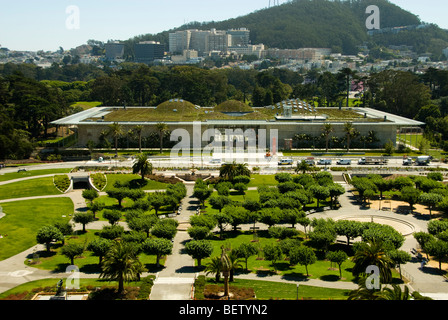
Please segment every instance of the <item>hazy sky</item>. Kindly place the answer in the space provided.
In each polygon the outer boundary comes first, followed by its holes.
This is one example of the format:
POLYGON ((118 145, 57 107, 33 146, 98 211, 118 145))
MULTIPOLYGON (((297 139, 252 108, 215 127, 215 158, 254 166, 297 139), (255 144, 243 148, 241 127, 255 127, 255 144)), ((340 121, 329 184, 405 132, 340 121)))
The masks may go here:
MULTIPOLYGON (((13 0, 0 0, 0 46, 15 50, 56 50, 61 46, 65 49, 69 49, 85 43, 90 39, 104 41, 111 40, 125 40, 137 35, 152 33, 157 33, 177 27, 187 22, 198 21, 219 21, 244 15, 268 6, 269 0, 145 0, 13 0), (73 5, 76 10, 70 10, 73 5)), ((437 24, 441 27, 448 29, 448 20, 446 16, 448 9, 448 0, 391 0, 390 1, 419 16, 423 21, 437 24)), ((281 4, 287 0, 279 0, 281 4)))

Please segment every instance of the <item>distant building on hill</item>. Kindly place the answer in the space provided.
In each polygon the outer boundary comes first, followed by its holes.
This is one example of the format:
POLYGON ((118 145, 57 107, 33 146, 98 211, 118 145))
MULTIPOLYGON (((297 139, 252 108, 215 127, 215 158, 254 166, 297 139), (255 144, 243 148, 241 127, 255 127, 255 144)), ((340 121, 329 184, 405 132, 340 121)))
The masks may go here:
POLYGON ((151 41, 146 41, 135 44, 134 51, 135 58, 135 62, 140 63, 151 64, 155 60, 164 58, 165 50, 165 46, 159 42, 151 41))

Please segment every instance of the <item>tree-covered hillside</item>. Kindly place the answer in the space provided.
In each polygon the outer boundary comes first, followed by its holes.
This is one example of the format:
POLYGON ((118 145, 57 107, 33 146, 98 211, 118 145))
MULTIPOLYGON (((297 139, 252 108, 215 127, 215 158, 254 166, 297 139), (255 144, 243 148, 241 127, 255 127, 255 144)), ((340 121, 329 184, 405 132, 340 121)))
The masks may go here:
POLYGON ((245 27, 251 30, 251 43, 262 43, 269 47, 283 48, 326 47, 348 54, 358 53, 357 46, 367 43, 370 47, 390 45, 389 44, 414 46, 418 52, 430 51, 434 54, 441 54, 440 48, 448 46, 448 32, 435 26, 423 29, 376 36, 367 36, 366 20, 369 16, 366 12, 366 8, 371 5, 376 5, 380 10, 381 28, 385 28, 418 25, 422 23, 417 16, 400 8, 386 0, 349 0, 341 1, 319 0, 293 0, 281 5, 256 11, 247 15, 219 22, 193 22, 172 30, 166 31, 156 35, 142 35, 126 41, 128 49, 128 54, 132 55, 133 43, 143 40, 155 40, 168 44, 169 33, 176 30, 191 29, 201 29, 205 30, 213 28, 220 30, 245 27))

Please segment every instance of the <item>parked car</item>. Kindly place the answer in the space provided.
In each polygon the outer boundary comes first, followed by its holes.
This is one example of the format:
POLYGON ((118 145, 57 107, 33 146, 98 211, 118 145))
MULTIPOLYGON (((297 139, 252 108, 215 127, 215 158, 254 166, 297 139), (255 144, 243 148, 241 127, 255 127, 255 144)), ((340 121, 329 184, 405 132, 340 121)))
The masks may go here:
POLYGON ((332 164, 332 160, 330 159, 321 159, 318 161, 318 165, 330 165, 332 164))
POLYGON ((340 165, 351 165, 352 161, 353 160, 347 159, 341 159, 337 161, 337 164, 340 165))
POLYGON ((293 165, 293 160, 291 159, 283 159, 279 161, 278 164, 280 166, 289 165, 293 165))
POLYGON ((312 166, 316 165, 316 162, 314 160, 308 159, 304 161, 307 162, 305 163, 312 166))

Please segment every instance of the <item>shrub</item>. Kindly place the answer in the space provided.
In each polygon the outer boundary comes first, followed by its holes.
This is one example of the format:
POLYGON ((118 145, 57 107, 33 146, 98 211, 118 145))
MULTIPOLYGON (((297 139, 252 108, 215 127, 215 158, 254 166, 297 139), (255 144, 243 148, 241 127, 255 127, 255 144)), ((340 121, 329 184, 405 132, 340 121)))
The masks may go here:
POLYGON ((57 189, 58 188, 61 192, 65 193, 68 189, 69 188, 71 183, 69 178, 68 175, 56 175, 58 176, 54 176, 54 183, 57 189))
POLYGON ((93 184, 95 187, 96 188, 101 191, 106 187, 107 181, 106 177, 104 174, 100 173, 95 173, 97 174, 93 174, 90 176, 93 184))

